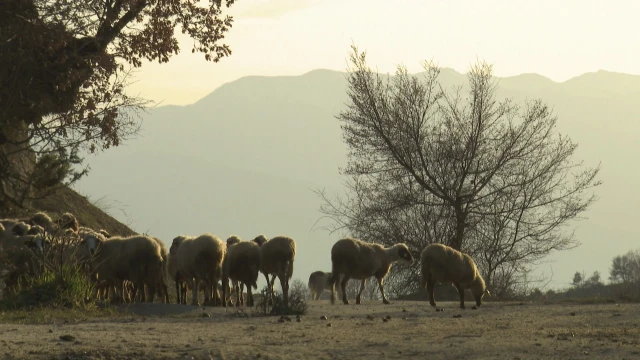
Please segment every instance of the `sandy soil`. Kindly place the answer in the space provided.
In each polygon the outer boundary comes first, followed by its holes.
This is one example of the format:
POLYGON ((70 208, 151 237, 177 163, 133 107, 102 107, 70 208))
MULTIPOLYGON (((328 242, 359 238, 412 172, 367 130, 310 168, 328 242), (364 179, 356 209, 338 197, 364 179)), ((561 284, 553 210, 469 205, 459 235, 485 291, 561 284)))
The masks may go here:
POLYGON ((129 310, 136 314, 117 319, 58 321, 45 325, 0 324, 0 358, 55 359, 356 359, 540 359, 640 359, 640 304, 558 305, 486 303, 478 310, 459 310, 456 303, 442 301, 437 305, 445 310, 438 313, 424 302, 396 301, 389 305, 368 301, 361 305, 331 305, 326 301, 309 302, 309 311, 298 323, 293 315, 290 321, 278 322, 279 317, 244 317, 233 309, 208 308, 204 310, 211 317, 202 317, 203 307, 166 304, 134 305, 129 310), (66 342, 59 338, 64 334, 75 338, 66 342))

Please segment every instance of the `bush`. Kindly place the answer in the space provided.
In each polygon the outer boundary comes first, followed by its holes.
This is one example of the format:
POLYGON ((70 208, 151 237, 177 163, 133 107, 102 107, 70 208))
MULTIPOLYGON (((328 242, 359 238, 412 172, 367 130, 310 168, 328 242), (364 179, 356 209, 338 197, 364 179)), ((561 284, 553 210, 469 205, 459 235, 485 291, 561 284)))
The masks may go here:
POLYGON ((306 314, 308 307, 302 295, 297 292, 291 291, 289 295, 289 302, 288 306, 284 306, 283 296, 281 292, 274 291, 273 304, 269 304, 268 288, 265 287, 261 290, 259 299, 256 303, 254 310, 254 315, 259 316, 295 315, 302 315, 306 314))
POLYGON ((28 256, 28 265, 18 269, 12 268, 12 262, 4 263, 8 277, 13 277, 10 288, 4 289, 0 307, 4 309, 13 309, 30 308, 42 306, 47 307, 61 307, 65 308, 86 307, 93 296, 95 287, 84 264, 75 260, 73 255, 68 249, 78 240, 67 237, 53 237, 49 242, 52 246, 42 254, 37 255, 30 252, 25 252, 28 256))

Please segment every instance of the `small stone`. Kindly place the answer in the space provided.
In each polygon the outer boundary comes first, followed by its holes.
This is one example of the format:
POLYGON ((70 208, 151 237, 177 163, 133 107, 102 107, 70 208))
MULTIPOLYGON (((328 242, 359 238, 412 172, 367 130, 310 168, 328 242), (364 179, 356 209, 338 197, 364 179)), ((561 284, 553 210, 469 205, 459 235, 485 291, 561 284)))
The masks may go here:
POLYGON ((279 323, 284 323, 285 321, 285 319, 284 318, 280 318, 276 321, 279 323))
POLYGON ((474 305, 474 307, 473 305, 471 309, 473 310, 477 310, 477 306, 474 305))
POLYGON ((438 312, 442 312, 445 310, 442 308, 436 308, 435 311, 438 312))
POLYGON ((208 313, 204 312, 203 312, 201 316, 201 317, 205 318, 209 318, 211 317, 208 313))
POLYGON ((298 322, 301 322, 301 319, 299 317, 295 320, 298 322))
POLYGON ((325 326, 330 327, 333 325, 331 323, 326 323, 328 324, 325 326))
POLYGON ((383 317, 383 322, 388 322, 389 320, 390 319, 384 318, 383 317))
POLYGON ((385 318, 385 319, 390 320, 391 319, 390 315, 387 315, 385 318))
POLYGON ((460 314, 455 314, 457 315, 453 315, 453 318, 460 318, 463 316, 460 314))
POLYGON ((372 320, 374 320, 374 317, 371 315, 367 315, 367 319, 372 320))
POLYGON ((571 312, 570 315, 571 316, 576 316, 576 313, 575 312, 571 312))
POLYGON ((54 330, 50 329, 49 328, 48 333, 53 333, 53 331, 54 330))
POLYGON ((59 338, 64 341, 71 341, 75 340, 75 337, 71 335, 67 335, 69 334, 65 335, 61 335, 59 338))
POLYGON ((408 311, 404 308, 403 307, 402 312, 406 312, 408 311))
POLYGON ((328 319, 326 315, 325 317, 324 315, 319 318, 322 320, 327 320, 328 319))

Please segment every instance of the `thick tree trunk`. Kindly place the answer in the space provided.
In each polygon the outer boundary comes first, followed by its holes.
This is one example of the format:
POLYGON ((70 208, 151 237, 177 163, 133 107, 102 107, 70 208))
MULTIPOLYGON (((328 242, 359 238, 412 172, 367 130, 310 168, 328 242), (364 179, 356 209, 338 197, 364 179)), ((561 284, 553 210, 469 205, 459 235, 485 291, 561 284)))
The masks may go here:
POLYGON ((29 180, 34 170, 36 158, 34 153, 29 146, 29 131, 28 126, 24 121, 20 121, 8 123, 3 121, 0 130, 0 208, 23 207, 26 205, 32 190, 29 184, 29 180))

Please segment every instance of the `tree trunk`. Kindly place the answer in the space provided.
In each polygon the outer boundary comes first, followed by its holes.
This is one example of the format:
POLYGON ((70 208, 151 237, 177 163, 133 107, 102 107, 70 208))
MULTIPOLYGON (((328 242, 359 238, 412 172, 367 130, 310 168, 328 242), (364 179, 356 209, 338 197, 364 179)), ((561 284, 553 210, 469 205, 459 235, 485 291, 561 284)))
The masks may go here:
POLYGON ((3 121, 0 130, 0 208, 6 210, 11 207, 24 207, 31 191, 29 183, 29 179, 34 170, 36 158, 34 152, 30 150, 29 141, 29 132, 28 125, 23 121, 19 121, 9 122, 3 121))
POLYGON ((462 246, 464 235, 466 228, 466 223, 467 213, 463 209, 461 202, 457 199, 453 206, 455 214, 456 220, 456 229, 454 237, 449 245, 453 248, 460 251, 462 246))

